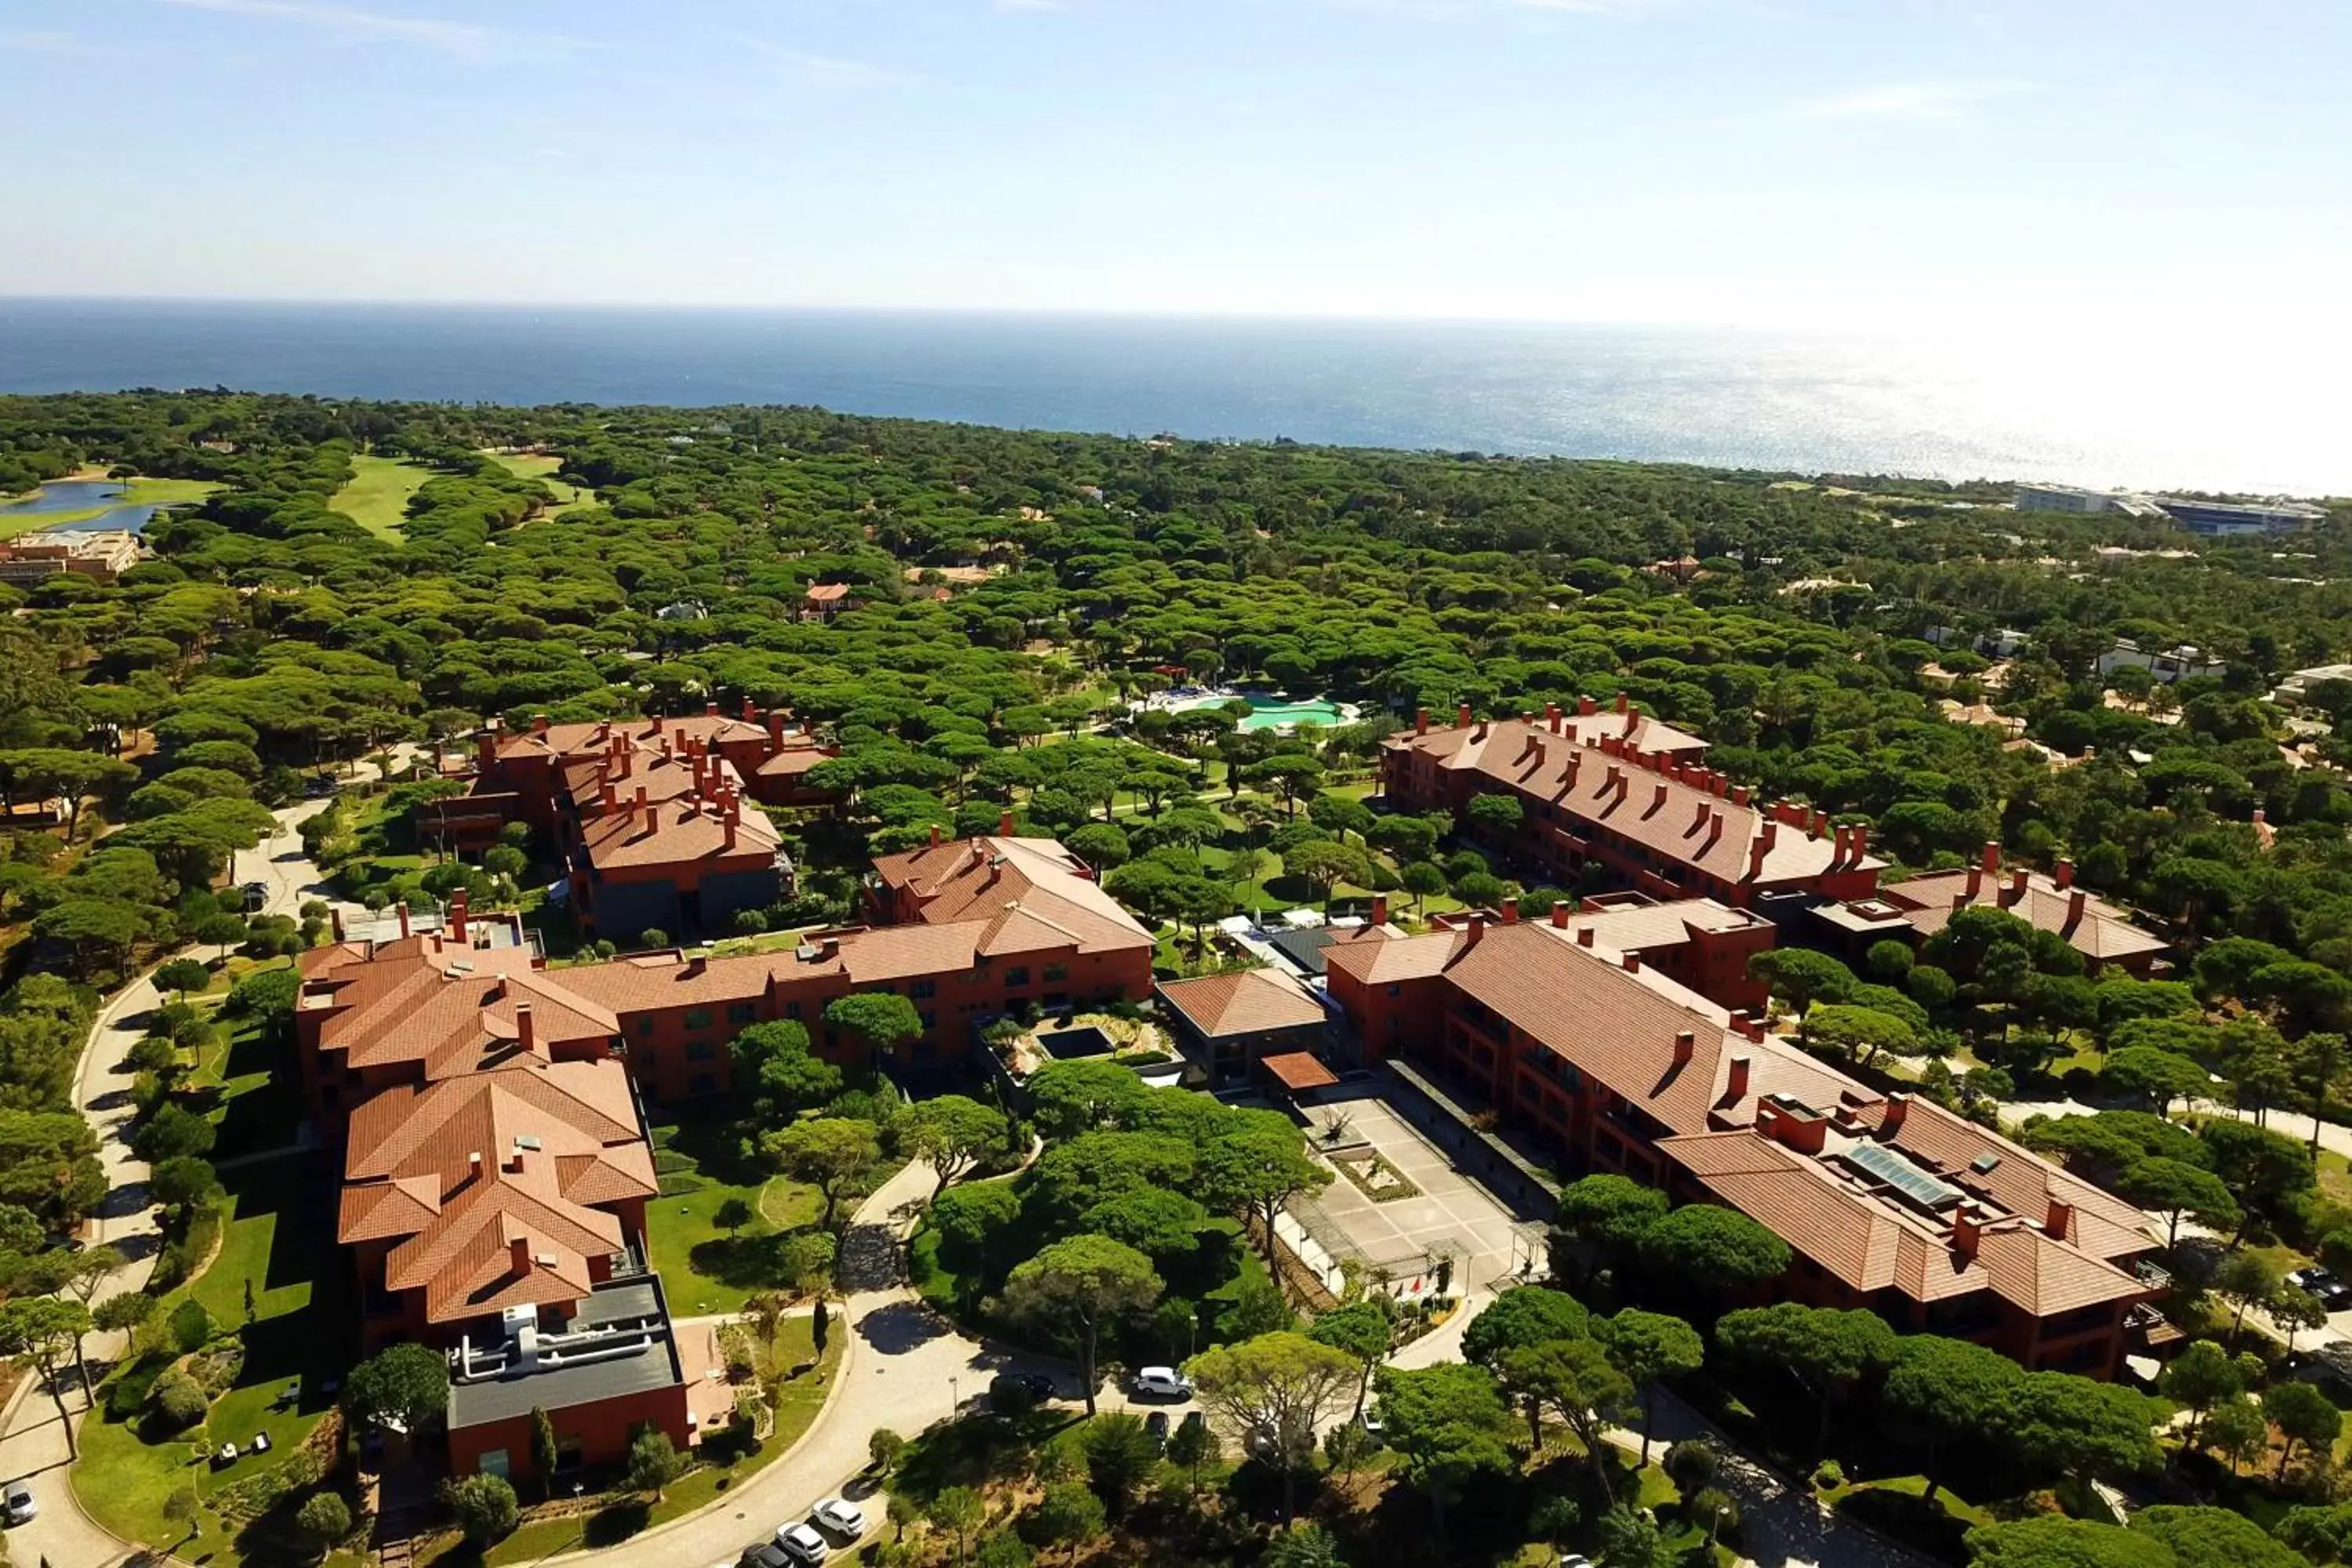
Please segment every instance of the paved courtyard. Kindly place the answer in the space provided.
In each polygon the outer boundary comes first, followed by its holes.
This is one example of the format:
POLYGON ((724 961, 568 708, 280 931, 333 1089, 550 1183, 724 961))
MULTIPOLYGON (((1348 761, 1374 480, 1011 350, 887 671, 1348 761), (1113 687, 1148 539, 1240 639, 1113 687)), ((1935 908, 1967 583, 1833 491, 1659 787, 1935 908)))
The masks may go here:
POLYGON ((1450 1160, 1378 1093, 1317 1105, 1310 1113, 1318 1128, 1340 1117, 1417 1191, 1417 1195, 1376 1200, 1342 1171, 1323 1193, 1293 1205, 1309 1236, 1335 1254, 1346 1247, 1372 1266, 1387 1268, 1399 1285, 1409 1288, 1433 1248, 1451 1252, 1456 1259, 1454 1290, 1467 1295, 1525 1265, 1528 1249, 1517 1219, 1475 1181, 1454 1168, 1450 1160))

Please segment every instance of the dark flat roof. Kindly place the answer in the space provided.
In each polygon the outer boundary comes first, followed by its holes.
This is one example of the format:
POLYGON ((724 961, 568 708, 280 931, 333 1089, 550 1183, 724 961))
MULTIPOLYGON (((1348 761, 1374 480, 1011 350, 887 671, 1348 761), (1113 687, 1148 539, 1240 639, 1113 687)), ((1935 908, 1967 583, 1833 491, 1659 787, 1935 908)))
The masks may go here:
POLYGON ((1328 957, 1324 951, 1339 934, 1329 927, 1278 931, 1268 937, 1268 943, 1307 974, 1318 976, 1327 973, 1328 957))
POLYGON ((684 1378, 657 1279, 649 1275, 602 1286, 583 1301, 571 1325, 576 1331, 654 1317, 660 1321, 637 1350, 570 1366, 541 1367, 480 1382, 451 1384, 446 1420, 452 1430, 523 1415, 535 1406, 554 1411, 679 1384, 684 1378))

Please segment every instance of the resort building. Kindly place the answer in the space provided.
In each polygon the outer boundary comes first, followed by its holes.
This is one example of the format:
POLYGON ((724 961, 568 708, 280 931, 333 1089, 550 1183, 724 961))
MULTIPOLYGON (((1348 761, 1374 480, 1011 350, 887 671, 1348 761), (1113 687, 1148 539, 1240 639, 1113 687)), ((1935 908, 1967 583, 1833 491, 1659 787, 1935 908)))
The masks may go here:
POLYGON ((1337 1080, 1321 1060, 1327 1050, 1328 1016, 1323 998, 1285 968, 1270 966, 1160 982, 1156 990, 1180 1049, 1206 1073, 1211 1089, 1234 1087, 1281 1068, 1277 1081, 1287 1089, 1325 1085, 1337 1080), (1314 1067, 1287 1059, 1301 1057, 1314 1067))
POLYGON ((1381 774, 1386 801, 1399 811, 1447 812, 1466 826, 1468 804, 1484 794, 1508 794, 1522 805, 1519 825, 1489 839, 1492 847, 1538 878, 1571 886, 1588 867, 1599 867, 1618 883, 1660 900, 1709 898, 1744 909, 1767 893, 1797 891, 1839 899, 1868 896, 1885 862, 1868 854, 1867 826, 1832 826, 1823 813, 1791 805, 1753 803, 1748 788, 1704 765, 1705 742, 1650 721, 1629 722, 1629 713, 1568 716, 1553 706, 1542 719, 1473 721, 1466 705, 1451 730, 1432 730, 1424 710, 1413 729, 1384 741, 1381 774))
POLYGON ((111 584, 143 558, 138 536, 122 530, 76 531, 54 530, 30 533, 0 542, 0 583, 26 584, 73 572, 103 584, 111 584))
POLYGON ((2132 921, 2130 911, 2095 897, 2074 881, 2074 868, 2071 860, 2058 860, 2054 875, 2019 866, 2003 872, 1999 844, 1987 842, 1976 867, 1927 873, 1880 888, 1875 901, 1889 908, 1921 941, 1945 929, 1955 911, 1969 908, 2000 908, 2041 930, 2059 933, 2084 957, 2092 974, 2112 968, 2144 979, 2169 944, 2132 921))
POLYGON ((2172 496, 2158 496, 2154 504, 2190 533, 2208 538, 2242 538, 2307 531, 2327 515, 2318 507, 2287 501, 2251 504, 2227 503, 2172 496))
POLYGON ((1872 1090, 1770 1033, 1753 1014, 1724 1007, 1601 939, 1600 928, 1516 920, 1402 938, 1375 929, 1327 949, 1328 987, 1368 1059, 1391 1060, 1441 1089, 1444 1101, 1491 1111, 1530 1158, 1574 1173, 1617 1173, 1664 1189, 1678 1201, 1715 1201, 1740 1210, 1781 1237, 1794 1255, 1778 1292, 1813 1304, 1872 1309, 1904 1331, 1936 1331, 1984 1342, 2030 1366, 2112 1376, 2127 1349, 2147 1348, 2156 1281, 2137 1266, 2158 1243, 2145 1215, 2002 1138, 1926 1102, 1872 1090))
POLYGON ((492 845, 508 823, 526 823, 560 854, 574 916, 582 929, 629 943, 648 930, 680 937, 726 930, 736 912, 772 905, 792 890, 794 868, 759 803, 782 806, 816 804, 832 797, 807 786, 808 771, 836 753, 797 727, 782 710, 761 711, 747 701, 740 718, 724 717, 713 703, 699 716, 551 725, 541 716, 525 732, 508 734, 495 722, 478 734, 475 775, 467 794, 418 807, 419 839, 449 852, 477 852, 492 845))

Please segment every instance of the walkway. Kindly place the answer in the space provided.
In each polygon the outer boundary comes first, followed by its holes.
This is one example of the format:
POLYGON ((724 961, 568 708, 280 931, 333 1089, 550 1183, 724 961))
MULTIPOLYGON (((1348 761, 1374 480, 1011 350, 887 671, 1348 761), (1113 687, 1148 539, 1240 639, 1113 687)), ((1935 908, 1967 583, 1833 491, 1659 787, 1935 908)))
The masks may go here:
MULTIPOLYGON (((142 975, 101 1007, 77 1070, 75 1103, 96 1131, 109 1189, 86 1237, 90 1246, 110 1245, 124 1254, 126 1264, 94 1295, 97 1300, 145 1287, 163 1243, 146 1188, 147 1169, 128 1145, 134 1072, 125 1058, 163 999, 148 975, 142 975)), ((11 1561, 29 1564, 46 1560, 54 1568, 101 1568, 127 1558, 133 1549, 97 1525, 82 1511, 68 1480, 68 1441, 52 1400, 27 1377, 0 1416, 0 1480, 26 1480, 39 1507, 37 1518, 6 1532, 11 1561)), ((310 800, 277 810, 278 832, 256 849, 236 855, 232 881, 268 880, 271 890, 263 912, 292 916, 306 898, 321 896, 322 875, 303 851, 299 826, 328 805, 310 800)), ((85 1342, 94 1368, 110 1363, 121 1352, 120 1336, 92 1333, 85 1342)), ((77 1426, 83 1416, 79 1380, 72 1380, 65 1401, 77 1426)))

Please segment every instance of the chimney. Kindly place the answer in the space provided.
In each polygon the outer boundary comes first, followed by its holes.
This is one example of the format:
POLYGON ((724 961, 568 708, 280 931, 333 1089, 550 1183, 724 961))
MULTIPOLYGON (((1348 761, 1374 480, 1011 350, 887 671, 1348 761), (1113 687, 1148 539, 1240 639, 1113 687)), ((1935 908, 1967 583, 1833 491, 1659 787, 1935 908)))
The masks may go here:
POLYGON ((1981 867, 1971 867, 1968 872, 1964 895, 1955 900, 1955 906, 1958 907, 1980 896, 1983 879, 1985 874, 1981 867))
POLYGON ((2050 1201, 2044 1228, 2048 1235, 2056 1239, 2068 1239, 2073 1227, 2074 1207, 2070 1203, 2053 1197, 2050 1201))
POLYGON ((1864 823, 1856 823, 1852 829, 1851 847, 1853 861, 1857 864, 1866 858, 1868 842, 1869 826, 1864 823))
POLYGON ((1569 907, 1565 900, 1554 902, 1549 913, 1551 925, 1556 929, 1565 930, 1568 923, 1569 907))
POLYGON ((1465 952, 1484 939, 1486 921, 1483 915, 1474 912, 1469 915, 1464 933, 1462 951, 1465 952))
POLYGON ((1615 711, 1621 715, 1627 715, 1630 711, 1629 697, 1626 692, 1620 690, 1615 695, 1615 711))
POLYGON ((2000 852, 1998 841, 1986 841, 1982 847, 1979 868, 1985 876, 1997 876, 2000 867, 2000 852))
POLYGON ((1471 706, 1465 702, 1457 706, 1457 728, 1468 728, 1472 722, 1472 712, 1471 706))
POLYGON ((1486 721, 1479 720, 1473 730, 1473 741, 1482 742, 1486 739, 1489 731, 1489 725, 1486 721))
POLYGON ((2021 900, 2027 890, 2028 881, 2028 869, 2021 867, 2012 869, 2007 901, 2012 903, 2021 900))
POLYGON ((525 1053, 535 1054, 536 1037, 532 1008, 529 1003, 516 1005, 514 1011, 518 1043, 525 1053))
POLYGON ((1750 1056, 1742 1053, 1734 1055, 1729 1059, 1726 1096, 1727 1100, 1737 1101, 1745 1098, 1748 1091, 1752 1062, 1750 1056))
POLYGON ((649 816, 647 802, 647 788, 640 784, 635 790, 633 810, 637 813, 646 813, 649 816))
POLYGON ((650 718, 650 732, 655 735, 663 735, 665 727, 665 721, 663 716, 657 713, 650 718))
POLYGON ((783 717, 782 711, 771 710, 766 718, 767 742, 767 753, 772 755, 781 750, 783 723, 783 717))
POLYGON ((478 767, 486 773, 496 765, 496 731, 487 727, 477 734, 477 749, 478 767))
POLYGON ((1747 807, 1750 802, 1750 788, 1745 784, 1738 784, 1731 787, 1730 797, 1735 806, 1747 807))
POLYGON ((1553 702, 1546 704, 1546 718, 1549 730, 1556 735, 1561 732, 1562 713, 1558 703, 1553 702))
POLYGON ((1425 707, 1416 708, 1415 721, 1415 734, 1424 736, 1428 733, 1429 710, 1425 707))
POLYGON ((478 1183, 482 1175, 483 1166, 483 1154, 478 1150, 469 1152, 468 1158, 469 1169, 468 1183, 478 1183))
POLYGON ((528 1237, 519 1236, 509 1243, 510 1268, 516 1276, 528 1276, 531 1271, 530 1242, 528 1237))
POLYGON ((411 935, 411 922, 409 907, 405 900, 400 900, 396 906, 399 937, 404 940, 411 935))
POLYGON ((346 940, 346 933, 344 921, 341 910, 331 905, 330 911, 330 921, 332 939, 339 943, 346 940))
POLYGON ((549 718, 544 712, 534 714, 532 720, 533 732, 543 736, 549 730, 549 718))
POLYGON ((971 840, 971 863, 976 867, 982 864, 987 859, 988 856, 984 842, 979 839, 971 840))
POLYGON ((1517 898, 1507 895, 1502 900, 1500 915, 1501 924, 1511 925, 1517 923, 1519 916, 1517 898))
POLYGON ((615 760, 614 777, 627 778, 633 771, 634 748, 625 742, 615 747, 614 756, 615 760))
POLYGON ((1594 700, 1589 696, 1580 696, 1577 712, 1580 718, 1593 716, 1597 710, 1597 705, 1594 700))
POLYGON ((1370 910, 1369 923, 1374 928, 1384 927, 1388 921, 1388 901, 1385 895, 1376 894, 1373 898, 1370 910))
POLYGON ((1832 868, 1844 864, 1848 851, 1848 830, 1843 824, 1834 827, 1832 868))
POLYGON ((1001 837, 1011 837, 1015 836, 1015 826, 1013 812, 1008 809, 1001 813, 997 834, 1001 837))
POLYGON ((2064 929, 2071 932, 2084 920, 2086 910, 2086 891, 2077 889, 2070 891, 2064 929))
POLYGON ((1654 786, 1650 813, 1654 814, 1665 805, 1668 795, 1668 786, 1663 782, 1659 782, 1654 786))
POLYGON ((719 716, 719 705, 716 700, 706 701, 705 717, 709 718, 716 718, 719 716))
POLYGON ((1808 830, 1808 837, 1818 841, 1828 823, 1827 813, 1817 808, 1811 812, 1808 830))
POLYGON ((1977 1257, 1983 1223, 1971 1204, 1963 1203, 1954 1211, 1952 1235, 1953 1250, 1963 1258, 1972 1260, 1977 1257))
POLYGON ((1907 1113, 1910 1098, 1907 1093, 1895 1093, 1887 1096, 1880 1127, 1881 1136, 1890 1136, 1901 1129, 1907 1113))
POLYGON ((467 944, 467 895, 462 888, 453 893, 450 905, 450 924, 452 939, 462 948, 467 944))
POLYGON ((1696 1035, 1694 1030, 1685 1029, 1676 1032, 1674 1047, 1674 1062, 1676 1067, 1687 1066, 1695 1057, 1696 1035))
MULTIPOLYGON (((2074 865, 2071 859, 2062 858, 2056 862, 2053 878, 2054 885, 2061 889, 2072 889, 2074 874, 2074 865)), ((2256 814, 2256 821, 2260 820, 2259 807, 2256 814)))
POLYGON ((617 789, 614 782, 608 778, 602 783, 600 789, 600 802, 602 813, 608 816, 615 813, 618 807, 617 789))
POLYGON ((1622 955, 1622 966, 1627 973, 1638 973, 1643 965, 1639 952, 1627 952, 1622 955))
POLYGON ((930 847, 936 848, 941 844, 941 831, 940 826, 935 823, 929 826, 929 843, 930 847))
POLYGON ((747 722, 756 721, 758 715, 756 706, 752 700, 747 695, 743 700, 741 710, 742 720, 747 722))
POLYGON ((723 820, 723 847, 727 852, 737 850, 740 829, 738 818, 731 805, 723 820))
POLYGON ((1579 927, 1576 932, 1576 940, 1579 946, 1590 949, 1594 945, 1595 936, 1595 929, 1590 925, 1579 927))

